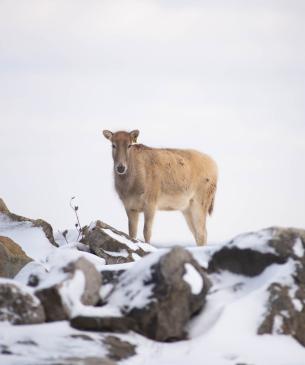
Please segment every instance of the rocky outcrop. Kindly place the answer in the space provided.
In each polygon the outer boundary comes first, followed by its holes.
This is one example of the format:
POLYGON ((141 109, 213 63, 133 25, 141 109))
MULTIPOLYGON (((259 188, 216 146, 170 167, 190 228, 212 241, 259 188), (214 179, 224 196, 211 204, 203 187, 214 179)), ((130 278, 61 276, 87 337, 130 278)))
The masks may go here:
POLYGON ((13 278, 25 265, 31 261, 31 258, 28 257, 18 244, 14 242, 14 241, 7 237, 0 236, 0 277, 13 278))
POLYGON ((31 223, 33 227, 40 227, 51 244, 57 247, 58 246, 54 239, 53 230, 51 225, 47 222, 41 219, 33 219, 24 217, 10 212, 3 200, 0 197, 0 214, 4 215, 9 221, 14 222, 29 222, 31 223))
POLYGON ((107 298, 103 298, 109 307, 116 307, 120 310, 121 316, 91 316, 81 315, 71 319, 72 326, 82 329, 107 331, 112 330, 124 332, 134 330, 152 339, 160 341, 170 341, 182 339, 186 337, 185 327, 191 317, 197 313, 203 308, 210 283, 204 271, 188 251, 180 247, 176 247, 164 254, 158 253, 152 254, 138 262, 130 269, 118 277, 118 282, 107 298))
POLYGON ((284 276, 285 280, 272 282, 267 289, 268 297, 266 305, 266 310, 262 320, 258 328, 258 334, 274 334, 272 333, 291 335, 305 347, 305 230, 274 227, 268 229, 239 236, 213 253, 209 262, 208 269, 210 273, 226 270, 238 274, 252 277, 260 274, 267 268, 274 264, 282 265, 289 264, 291 268, 290 273, 284 276))
POLYGON ((123 232, 119 231, 103 222, 98 221, 90 227, 84 231, 84 236, 81 242, 89 246, 91 252, 98 256, 104 258, 107 264, 117 264, 135 261, 155 250, 152 246, 131 238, 123 232))
POLYGON ((273 264, 282 264, 286 262, 286 259, 275 252, 271 245, 275 228, 270 228, 265 230, 243 234, 230 241, 214 252, 209 262, 208 269, 209 273, 217 272, 222 270, 226 270, 236 274, 239 274, 252 277, 258 275, 264 271, 264 269, 273 264))
POLYGON ((47 321, 55 321, 69 319, 74 309, 81 304, 94 306, 99 300, 99 292, 101 285, 101 275, 96 269, 94 265, 84 258, 80 258, 75 261, 70 262, 64 267, 57 267, 53 268, 38 286, 35 292, 36 295, 40 300, 45 310, 47 321))
POLYGON ((43 323, 45 320, 45 315, 44 310, 39 300, 34 296, 30 292, 25 286, 18 284, 12 280, 0 279, 0 321, 8 321, 13 324, 32 324, 43 323))
POLYGON ((263 320, 258 329, 258 334, 284 334, 293 336, 298 342, 305 346, 305 230, 289 229, 274 229, 273 233, 273 237, 268 244, 273 247, 277 255, 287 262, 289 260, 294 267, 294 270, 290 278, 284 282, 276 282, 271 284, 267 290, 269 294, 266 312, 263 320))

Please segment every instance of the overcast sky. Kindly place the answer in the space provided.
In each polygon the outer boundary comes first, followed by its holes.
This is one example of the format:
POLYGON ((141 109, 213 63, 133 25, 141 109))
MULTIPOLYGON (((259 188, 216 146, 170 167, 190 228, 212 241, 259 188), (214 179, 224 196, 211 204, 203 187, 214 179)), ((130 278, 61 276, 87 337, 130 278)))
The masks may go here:
MULTIPOLYGON (((0 154, 0 194, 12 211, 28 216, 46 218, 57 230, 72 226, 75 218, 69 207, 70 196, 77 196, 82 224, 98 218, 126 231, 127 223, 124 210, 114 191, 112 177, 111 147, 101 134, 103 129, 140 129, 140 142, 151 146, 195 148, 212 155, 219 164, 220 177, 214 216, 208 221, 209 241, 225 240, 236 234, 273 225, 305 227, 305 1, 259 1, 113 0, 49 0, 0 0, 0 154)), ((153 232, 153 242, 192 242, 192 238, 180 213, 158 213, 153 232)))

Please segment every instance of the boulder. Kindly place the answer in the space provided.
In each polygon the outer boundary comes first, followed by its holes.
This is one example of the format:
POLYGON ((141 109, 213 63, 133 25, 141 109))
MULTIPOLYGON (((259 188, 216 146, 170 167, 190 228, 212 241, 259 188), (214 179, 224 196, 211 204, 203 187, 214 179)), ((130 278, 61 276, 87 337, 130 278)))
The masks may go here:
POLYGON ((0 279, 0 321, 8 321, 13 324, 32 324, 43 323, 45 320, 45 315, 44 310, 39 300, 32 294, 28 288, 11 280, 5 279, 0 279))
POLYGON ((54 239, 53 230, 51 225, 47 222, 41 219, 33 219, 24 217, 10 212, 9 210, 2 199, 0 197, 0 214, 2 214, 8 221, 13 222, 29 222, 34 227, 40 227, 51 244, 57 247, 59 247, 58 246, 54 239))
POLYGON ((301 345, 305 346, 305 230, 293 229, 284 229, 276 228, 273 232, 273 237, 268 244, 273 247, 277 255, 286 261, 291 263, 294 268, 290 277, 286 278, 285 282, 273 282, 268 288, 268 298, 266 306, 266 311, 260 324, 258 330, 258 334, 281 334, 290 335, 296 339, 301 345))
POLYGON ((261 231, 245 234, 237 237, 221 247, 213 253, 209 262, 208 269, 210 273, 218 272, 222 270, 226 270, 233 273, 252 277, 260 274, 267 268, 273 264, 282 265, 290 265, 291 269, 284 275, 280 282, 279 278, 267 287, 267 295, 266 310, 258 327, 257 334, 284 334, 293 336, 298 342, 305 346, 305 230, 289 228, 272 227, 261 231))
POLYGON ((28 257, 19 245, 9 238, 7 237, 0 236, 0 277, 12 278, 27 264, 32 261, 30 257, 28 257))
POLYGON ((278 254, 271 245, 272 240, 274 236, 275 228, 269 228, 261 231, 248 233, 240 235, 223 245, 218 250, 214 251, 208 265, 208 272, 211 273, 218 272, 222 270, 226 270, 233 273, 253 277, 261 273, 269 266, 276 263, 278 264, 285 263, 286 259, 278 254))
POLYGON ((115 264, 135 261, 155 250, 151 245, 139 241, 131 238, 123 232, 119 231, 103 222, 97 221, 87 229, 84 232, 84 236, 81 242, 89 246, 90 252, 105 259, 106 264, 115 264))
POLYGON ((157 252, 144 258, 130 269, 118 277, 118 282, 114 288, 104 300, 108 306, 119 308, 121 316, 92 316, 80 315, 72 319, 71 323, 74 327, 82 329, 108 331, 110 330, 124 332, 131 330, 137 331, 145 336, 158 341, 170 341, 184 339, 186 335, 185 327, 189 320, 203 308, 210 283, 204 271, 193 257, 190 252, 180 247, 176 247, 166 253, 157 252))
POLYGON ((92 263, 82 257, 69 263, 63 267, 54 267, 51 270, 42 282, 38 286, 35 292, 36 295, 40 300, 45 310, 47 321, 51 321, 64 320, 70 318, 74 310, 79 306, 86 305, 90 305, 94 306, 99 300, 99 292, 101 285, 102 279, 100 274, 92 263))

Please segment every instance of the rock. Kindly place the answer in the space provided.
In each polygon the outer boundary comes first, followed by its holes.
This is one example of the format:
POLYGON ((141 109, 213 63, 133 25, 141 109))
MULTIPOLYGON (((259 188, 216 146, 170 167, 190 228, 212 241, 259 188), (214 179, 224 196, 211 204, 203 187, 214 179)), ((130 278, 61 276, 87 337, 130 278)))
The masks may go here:
POLYGON ((0 213, 9 213, 9 211, 6 205, 2 199, 0 197, 0 213))
POLYGON ((134 330, 152 339, 160 341, 170 341, 182 339, 186 337, 185 327, 189 320, 203 308, 210 283, 204 271, 188 251, 180 247, 176 247, 165 254, 158 252, 144 258, 118 278, 118 283, 105 300, 108 306, 119 308, 122 316, 112 317, 106 316, 79 316, 73 319, 71 323, 75 328, 93 330, 125 332, 129 330, 134 330))
POLYGON ((261 231, 245 234, 237 237, 213 253, 209 262, 208 269, 210 273, 226 270, 238 274, 252 277, 260 274, 267 268, 273 264, 284 265, 291 265, 292 268, 290 273, 284 275, 283 281, 275 281, 271 283, 267 289, 268 297, 266 305, 266 310, 260 323, 257 330, 258 334, 274 334, 272 333, 291 335, 305 347, 305 230, 288 228, 272 227, 261 231))
POLYGON ((9 210, 2 199, 0 197, 0 214, 1 214, 6 217, 9 221, 14 222, 29 222, 31 223, 33 227, 40 227, 51 244, 57 247, 59 247, 58 246, 54 239, 53 230, 51 225, 47 222, 41 219, 36 219, 36 220, 24 217, 10 212, 9 210))
POLYGON ((218 251, 214 253, 210 261, 209 260, 208 272, 211 273, 223 270, 226 270, 236 274, 239 274, 251 277, 258 275, 263 272, 265 268, 275 263, 284 263, 285 259, 282 258, 275 254, 269 253, 262 253, 253 249, 248 248, 242 249, 235 247, 223 247, 218 251))
POLYGON ((9 238, 7 237, 0 236, 0 277, 12 278, 27 264, 32 260, 28 257, 19 245, 9 238))
POLYGON ((99 291, 101 286, 102 280, 100 273, 96 269, 94 265, 85 258, 79 258, 78 260, 70 263, 65 267, 64 266, 63 271, 70 274, 70 275, 74 275, 77 270, 80 270, 84 274, 85 280, 85 285, 83 293, 81 297, 81 302, 85 305, 95 305, 99 300, 99 291))
POLYGON ((12 280, 4 279, 0 279, 0 321, 8 321, 13 324, 32 324, 43 323, 45 320, 45 314, 42 306, 39 300, 24 286, 17 283, 12 280))
POLYGON ((271 284, 267 290, 269 294, 266 307, 266 311, 263 319, 258 328, 258 334, 281 334, 290 335, 296 339, 301 345, 305 346, 305 230, 293 229, 286 229, 274 228, 272 240, 268 243, 275 251, 279 256, 294 265, 294 270, 290 278, 286 278, 285 282, 275 282, 271 284))
POLYGON ((248 233, 238 236, 227 243, 213 253, 208 266, 208 272, 211 273, 226 270, 236 274, 239 274, 252 277, 258 275, 263 272, 265 268, 275 263, 281 264, 286 262, 287 259, 277 254, 271 244, 274 234, 274 228, 269 228, 261 231, 248 233))
POLYGON ((100 257, 104 258, 107 264, 115 264, 135 261, 155 250, 151 245, 132 239, 126 234, 98 220, 95 224, 84 232, 84 237, 82 240, 83 243, 89 246, 91 252, 100 257))
POLYGON ((64 320, 70 318, 75 307, 82 305, 95 305, 99 300, 99 292, 102 280, 100 273, 96 270, 94 265, 84 258, 80 258, 75 261, 68 263, 65 267, 53 268, 44 280, 39 285, 35 293, 44 307, 47 321, 51 321, 64 320))
POLYGON ((70 319, 70 323, 73 328, 89 331, 116 332, 123 333, 129 332, 127 331, 131 330, 135 330, 135 324, 133 319, 122 315, 120 316, 112 316, 108 314, 103 315, 102 310, 100 313, 95 315, 91 314, 90 315, 84 314, 80 314, 70 319))
POLYGON ((111 359, 117 361, 125 360, 126 359, 136 354, 136 346, 115 336, 108 336, 103 340, 104 346, 105 344, 108 351, 107 356, 111 359))

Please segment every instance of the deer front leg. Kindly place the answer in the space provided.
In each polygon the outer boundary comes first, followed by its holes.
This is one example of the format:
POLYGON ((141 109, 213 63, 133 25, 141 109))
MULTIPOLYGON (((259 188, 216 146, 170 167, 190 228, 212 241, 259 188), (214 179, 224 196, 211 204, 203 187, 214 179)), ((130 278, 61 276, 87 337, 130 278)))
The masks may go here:
POLYGON ((144 229, 143 233, 145 241, 145 242, 150 243, 151 236, 152 232, 153 219, 154 219, 156 209, 155 206, 146 206, 144 210, 144 229))
POLYGON ((139 214, 137 211, 133 210, 126 210, 128 218, 129 235, 130 237, 135 239, 137 235, 138 222, 139 214))

